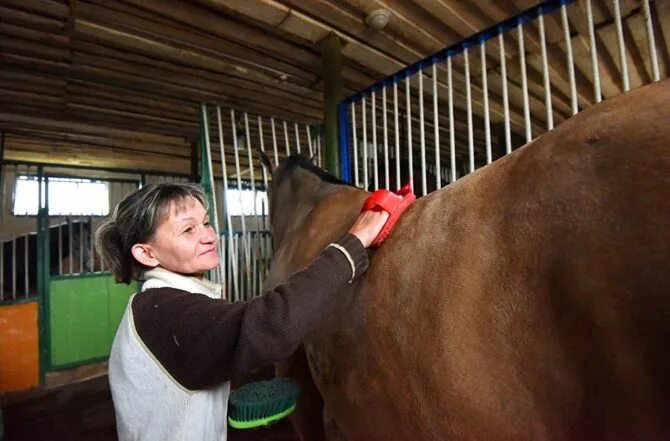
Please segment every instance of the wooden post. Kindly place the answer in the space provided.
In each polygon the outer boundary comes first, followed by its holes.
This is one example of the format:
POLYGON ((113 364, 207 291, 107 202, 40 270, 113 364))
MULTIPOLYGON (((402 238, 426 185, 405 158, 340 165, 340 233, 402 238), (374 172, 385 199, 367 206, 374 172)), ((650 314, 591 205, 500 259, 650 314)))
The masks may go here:
POLYGON ((342 66, 341 41, 333 32, 321 41, 320 45, 321 51, 321 74, 324 85, 324 130, 326 169, 336 176, 340 176, 339 157, 338 132, 338 104, 342 97, 342 66))

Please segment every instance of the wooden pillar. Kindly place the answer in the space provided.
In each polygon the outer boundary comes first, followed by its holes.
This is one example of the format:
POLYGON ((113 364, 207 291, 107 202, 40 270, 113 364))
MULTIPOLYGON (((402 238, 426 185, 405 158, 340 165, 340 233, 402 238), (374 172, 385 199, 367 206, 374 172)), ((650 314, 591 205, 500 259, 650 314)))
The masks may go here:
POLYGON ((321 41, 320 45, 321 51, 321 74, 324 85, 324 132, 326 169, 336 176, 340 176, 339 157, 338 132, 338 104, 342 98, 342 66, 341 41, 333 32, 321 41))

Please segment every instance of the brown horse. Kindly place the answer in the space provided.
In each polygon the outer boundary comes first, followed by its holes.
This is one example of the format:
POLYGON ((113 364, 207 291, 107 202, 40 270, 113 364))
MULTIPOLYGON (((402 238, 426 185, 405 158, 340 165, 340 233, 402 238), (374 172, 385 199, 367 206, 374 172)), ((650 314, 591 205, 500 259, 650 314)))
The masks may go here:
MULTIPOLYGON (((588 109, 523 148, 416 202, 405 214, 386 243, 372 255, 367 274, 339 295, 328 319, 304 343, 309 370, 301 352, 277 370, 302 380, 304 393, 293 421, 305 440, 323 439, 322 400, 347 440, 670 440, 670 124, 670 81, 664 81, 627 93, 588 109)), ((277 284, 310 262, 322 248, 345 232, 355 219, 367 192, 339 183, 301 158, 291 158, 274 171, 271 192, 271 213, 276 253, 267 286, 277 284)))

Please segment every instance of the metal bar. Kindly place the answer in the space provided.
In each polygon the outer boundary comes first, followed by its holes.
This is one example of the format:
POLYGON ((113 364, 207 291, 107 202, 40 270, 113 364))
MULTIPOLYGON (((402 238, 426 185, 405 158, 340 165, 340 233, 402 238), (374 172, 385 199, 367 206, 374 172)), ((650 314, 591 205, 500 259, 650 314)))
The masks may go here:
POLYGON ((278 151, 278 145, 277 141, 275 123, 274 118, 270 118, 271 122, 271 128, 273 144, 274 155, 275 163, 275 167, 279 166, 278 151))
POLYGON ((532 140, 532 136, 530 114, 530 109, 528 89, 527 74, 525 58, 525 49, 522 23, 519 23, 517 28, 518 34, 518 40, 520 66, 522 77, 523 106, 526 144, 532 140))
POLYGON ((453 96, 452 66, 451 57, 447 60, 448 82, 448 95, 449 123, 450 145, 450 155, 451 177, 451 183, 455 182, 457 178, 456 173, 456 164, 455 141, 454 115, 453 96))
MULTIPOLYGON (((227 169, 225 161, 225 148, 221 110, 220 106, 216 106, 217 116, 217 123, 219 139, 220 156, 223 186, 224 192, 222 201, 225 215, 225 226, 228 239, 228 253, 234 253, 238 251, 233 247, 232 236, 233 229, 231 212, 229 207, 227 198, 229 193, 227 169)), ((234 296, 235 301, 239 298, 239 289, 236 276, 237 272, 237 268, 232 259, 231 260, 230 270, 233 274, 232 281, 234 296)))
POLYGON ((363 173, 364 189, 367 191, 369 187, 368 170, 368 156, 367 133, 367 119, 366 98, 364 97, 361 102, 362 109, 361 110, 362 119, 363 141, 363 173))
POLYGON ((415 192, 417 190, 414 188, 413 173, 412 142, 412 132, 411 115, 410 82, 410 77, 406 77, 406 102, 407 120, 408 160, 408 174, 411 187, 415 192))
POLYGON ((288 133, 287 122, 285 121, 283 121, 284 134, 286 146, 286 155, 289 156, 290 156, 291 152, 290 151, 289 137, 288 133))
POLYGON ((587 20, 590 44, 593 83, 594 89, 594 101, 597 103, 602 100, 598 59, 593 17, 591 0, 586 0, 586 4, 587 20))
POLYGON ((73 259, 73 230, 72 221, 70 217, 68 216, 67 218, 69 235, 68 239, 69 253, 68 252, 69 259, 68 257, 69 263, 69 274, 73 274, 74 272, 73 259))
POLYGON ((92 216, 89 216, 89 249, 90 247, 89 253, 90 271, 92 274, 95 270, 94 262, 95 260, 94 248, 93 227, 93 221, 92 216))
MULTIPOLYGON (((268 220, 268 213, 269 211, 266 205, 266 198, 264 201, 262 198, 261 210, 262 208, 263 225, 265 230, 269 229, 268 220)), ((263 133, 262 120, 260 116, 258 116, 257 119, 259 139, 260 141, 260 148, 262 152, 265 152, 263 133)), ((266 167, 262 166, 261 165, 263 184, 266 195, 268 191, 268 179, 266 167)), ((309 138, 309 144, 310 158, 312 157, 313 151, 312 147, 311 136, 309 136, 309 128, 307 131, 309 138)))
MULTIPOLYGON (((231 109, 231 121, 233 133, 233 142, 235 161, 237 183, 238 197, 241 209, 242 231, 242 239, 244 250, 244 272, 247 276, 247 282, 250 282, 250 276, 248 271, 250 264, 250 250, 246 242, 246 234, 247 230, 246 225, 246 217, 244 211, 244 203, 242 193, 243 189, 242 186, 238 144, 237 139, 237 130, 235 124, 235 113, 233 109, 231 109)), ((284 120, 284 126, 286 129, 286 123, 284 120)), ((249 283, 246 286, 248 290, 249 283)), ((287 135, 286 130, 285 133, 287 135)))
POLYGON ((398 190, 402 186, 400 174, 400 134, 399 121, 398 98, 398 90, 397 85, 395 82, 393 86, 394 104, 394 122, 395 144, 395 152, 396 174, 396 182, 398 190))
POLYGON ((643 0, 643 12, 645 20, 649 47, 650 59, 654 81, 660 81, 660 74, 657 54, 651 13, 650 8, 649 0, 643 0))
POLYGON ((360 187, 359 176, 358 153, 358 137, 357 133, 355 103, 351 103, 351 115, 352 127, 353 151, 354 173, 354 183, 356 187, 360 187))
POLYGON ((546 36, 544 24, 544 15, 539 15, 539 33, 541 44, 541 52, 543 71, 543 76, 545 96, 545 101, 547 125, 547 129, 548 131, 553 129, 553 113, 551 93, 550 72, 549 72, 546 42, 546 36))
POLYGON ((309 156, 311 160, 314 156, 314 152, 311 134, 309 125, 305 124, 304 126, 308 142, 308 146, 309 156))
MULTIPOLYGON (((207 111, 205 104, 201 104, 202 120, 204 125, 203 130, 206 155, 207 153, 207 158, 202 158, 202 161, 207 161, 208 172, 209 176, 209 183, 212 194, 212 216, 214 218, 209 220, 214 224, 215 233, 218 237, 220 230, 218 220, 218 214, 215 179, 213 170, 211 144, 209 133, 209 127, 207 111)), ((220 258, 216 275, 219 282, 222 282, 223 272, 222 259, 220 258)), ((223 292, 221 291, 219 296, 223 297, 223 292)), ((225 162, 223 166, 225 169, 225 162)))
POLYGON ((63 275, 63 267, 62 263, 63 258, 62 245, 62 229, 63 223, 61 222, 58 226, 58 259, 59 275, 63 275))
POLYGON ((436 64, 432 65, 433 89, 433 105, 434 135, 435 147, 436 189, 440 189, 441 187, 440 145, 439 132, 438 103, 437 74, 436 64))
POLYGON ((418 71, 419 85, 419 110, 420 132, 420 147, 421 163, 422 195, 426 196, 427 192, 426 167, 426 156, 425 133, 424 104, 423 75, 423 71, 418 71))
POLYGON ((384 155, 385 185, 385 189, 390 189, 389 164, 388 137, 387 112, 387 98, 386 87, 382 91, 382 99, 383 125, 384 137, 383 135, 384 143, 384 155))
POLYGON ((16 290, 17 286, 16 273, 17 268, 16 261, 16 239, 12 237, 12 299, 15 300, 16 298, 16 290))
MULTIPOLYGON (((488 83, 487 78, 487 70, 485 41, 480 42, 480 51, 482 75, 483 104, 485 131, 486 157, 487 164, 490 164, 492 161, 491 134, 489 108, 488 83)), ((437 165, 439 176, 439 161, 437 165)))
POLYGON ((297 121, 296 123, 294 123, 295 138, 296 140, 297 151, 300 155, 301 151, 301 146, 299 134, 299 129, 297 121))
POLYGON ((506 150, 506 154, 512 153, 510 120, 509 109, 509 97, 507 81, 506 59, 505 52, 504 37, 503 33, 498 34, 499 40, 499 45, 501 69, 503 99, 504 121, 505 142, 506 150))
POLYGON ((624 38, 622 21, 619 0, 613 0, 613 4, 615 13, 615 19, 620 62, 622 74, 622 86, 624 91, 628 91, 630 88, 629 78, 627 66, 627 59, 624 38))
POLYGON ((24 292, 26 298, 29 293, 29 261, 28 254, 29 250, 28 243, 30 234, 26 234, 24 237, 24 260, 23 264, 24 268, 24 292))
POLYGON ((84 250, 83 245, 83 223, 81 217, 78 219, 79 225, 79 274, 82 274, 84 272, 83 251, 84 250))
POLYGON ((471 173, 475 171, 474 142, 473 123, 472 101, 471 92, 471 85, 468 49, 466 48, 463 52, 465 73, 466 89, 467 111, 468 141, 469 163, 469 169, 471 173))
POLYGON ((561 13, 566 49, 567 60, 569 75, 571 101, 571 106, 573 115, 578 113, 578 107, 574 64, 571 40, 566 5, 561 5, 561 13))
POLYGON ((374 178, 374 188, 376 191, 379 187, 378 170, 377 135, 376 112, 376 93, 373 91, 371 99, 371 107, 372 129, 373 158, 373 162, 374 178))
MULTIPOLYGON (((251 176, 251 187, 253 200, 252 207, 252 212, 257 229, 258 226, 257 197, 257 192, 255 182, 255 175, 252 155, 251 150, 252 150, 250 132, 247 112, 244 112, 245 133, 247 140, 247 150, 249 165, 251 176)), ((252 248, 252 239, 251 233, 247 239, 249 242, 249 248, 252 252, 251 258, 252 264, 252 293, 256 293, 256 280, 254 270, 253 268, 254 262, 259 253, 258 243, 254 241, 252 248)), ((297 123, 295 123, 295 131, 298 148, 298 153, 300 153, 299 134, 297 123)))

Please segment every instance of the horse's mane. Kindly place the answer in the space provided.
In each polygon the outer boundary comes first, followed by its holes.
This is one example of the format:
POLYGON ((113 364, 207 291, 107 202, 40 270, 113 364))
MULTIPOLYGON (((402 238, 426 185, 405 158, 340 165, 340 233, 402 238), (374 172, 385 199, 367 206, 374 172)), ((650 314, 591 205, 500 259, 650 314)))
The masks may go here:
POLYGON ((342 185, 353 186, 313 164, 311 160, 306 156, 299 154, 291 154, 282 165, 282 169, 278 178, 279 183, 288 177, 298 168, 304 169, 318 176, 322 181, 338 185, 342 185))

